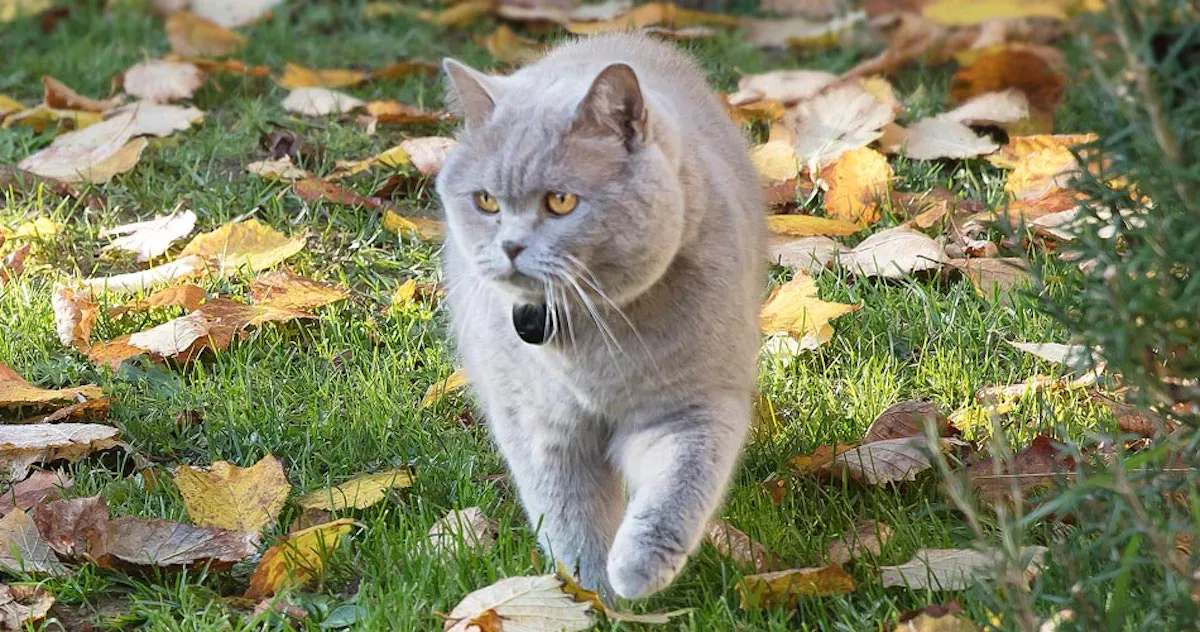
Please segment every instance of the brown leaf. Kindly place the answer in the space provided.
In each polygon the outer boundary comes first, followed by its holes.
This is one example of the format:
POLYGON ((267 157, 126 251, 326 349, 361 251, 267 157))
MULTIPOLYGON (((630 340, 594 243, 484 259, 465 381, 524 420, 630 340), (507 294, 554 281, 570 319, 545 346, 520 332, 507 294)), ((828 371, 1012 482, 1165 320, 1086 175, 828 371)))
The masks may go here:
POLYGON ((29 466, 35 463, 47 463, 59 460, 74 462, 92 453, 117 446, 119 442, 115 438, 118 432, 116 428, 95 424, 62 423, 58 424, 0 425, 0 477, 12 481, 24 479, 29 466))
MULTIPOLYGON (((18 247, 12 252, 4 256, 0 261, 0 287, 2 287, 22 274, 24 270, 24 262, 32 246, 28 243, 18 247)), ((0 234, 0 245, 3 245, 5 239, 4 235, 0 234)))
POLYGON ((181 307, 189 311, 197 310, 203 303, 207 297, 207 291, 198 286, 189 284, 165 288, 152 294, 145 299, 111 308, 107 311, 109 318, 117 318, 126 313, 165 307, 181 307))
POLYGON ((933 428, 934 436, 941 437, 952 436, 956 431, 950 427, 948 420, 932 402, 904 401, 893 405, 881 413, 872 423, 862 439, 862 443, 891 439, 914 437, 925 437, 927 425, 933 428))
POLYGON ((180 11, 172 14, 166 19, 166 32, 172 51, 182 56, 211 57, 220 57, 230 54, 244 46, 247 41, 244 37, 220 25, 192 13, 180 11))
POLYGON ((865 555, 874 558, 879 557, 883 548, 890 542, 894 534, 894 530, 887 524, 872 520, 866 520, 855 525, 853 529, 828 545, 828 559, 833 564, 842 565, 865 555))
POLYGON ((1052 112, 1062 100, 1065 89, 1066 77, 1055 69, 1040 55, 1024 46, 1017 45, 1000 47, 982 56, 971 65, 961 70, 954 75, 950 91, 951 97, 960 102, 985 93, 1014 89, 1024 92, 1033 110, 1052 112))
POLYGON ((452 115, 444 112, 428 112, 414 106, 393 100, 379 100, 367 102, 363 107, 378 123, 386 125, 426 125, 452 119, 452 115))
POLYGON ((460 546, 477 554, 486 552, 494 546, 498 530, 496 523, 489 520, 480 507, 469 507, 461 510, 451 510, 431 527, 428 533, 428 539, 433 550, 442 553, 454 553, 460 546))
POLYGON ((0 569, 15 573, 32 573, 46 575, 61 575, 65 573, 65 569, 38 531, 37 525, 23 509, 14 509, 0 519, 0 569))
POLYGON ((324 559, 337 548, 344 537, 348 535, 357 524, 351 519, 342 519, 308 528, 290 535, 286 540, 270 548, 264 553, 251 577, 246 597, 256 600, 266 598, 287 587, 301 587, 324 571, 324 559))
POLYGON ((682 8, 671 2, 652 2, 636 6, 623 14, 609 20, 585 21, 572 21, 567 26, 567 31, 577 34, 588 34, 635 29, 658 25, 675 28, 703 25, 726 26, 736 26, 738 22, 737 17, 682 8))
POLYGON ((1101 402, 1113 415, 1120 429, 1125 432, 1149 438, 1161 436, 1173 432, 1177 426, 1175 422, 1164 418, 1152 411, 1105 396, 1099 393, 1094 393, 1093 398, 1101 402))
POLYGON ((258 534, 277 520, 291 489, 279 459, 269 454, 252 466, 243 468, 224 461, 215 461, 206 472, 182 464, 175 472, 174 481, 182 497, 189 516, 194 523, 200 526, 244 531, 258 534))
POLYGON ((49 612, 55 601, 53 595, 43 587, 34 585, 17 585, 11 586, 0 584, 0 629, 9 630, 20 630, 35 627, 49 612))
POLYGON ((243 62, 233 59, 217 60, 205 58, 201 56, 192 56, 180 55, 172 53, 164 57, 168 61, 183 61, 194 65, 206 72, 211 73, 218 72, 256 77, 267 77, 271 72, 271 67, 263 65, 246 66, 243 62))
POLYGON ((853 249, 843 252, 839 257, 840 264, 856 274, 869 277, 901 278, 921 271, 939 269, 946 260, 942 247, 928 236, 903 226, 898 226, 875 233, 860 243, 853 249))
POLYGON ((251 283, 251 301, 260 306, 288 309, 307 312, 315 308, 345 299, 348 295, 342 287, 317 282, 309 278, 298 275, 287 269, 283 269, 259 275, 251 283))
POLYGON ((340 88, 354 85, 364 82, 369 78, 369 74, 363 71, 343 69, 329 69, 313 70, 288 61, 285 65, 283 75, 277 79, 276 83, 282 87, 291 90, 308 87, 340 88))
POLYGON ((191 98, 206 80, 206 73, 194 64, 180 61, 158 60, 151 60, 136 64, 124 72, 121 79, 125 91, 136 98, 154 102, 167 103, 191 98))
POLYGON ((1019 498, 1026 498, 1031 493, 1056 481, 1070 480, 1075 464, 1073 457, 1056 449, 1051 439, 1043 435, 1038 435, 1029 446, 1014 455, 1010 463, 998 461, 993 457, 967 467, 965 473, 968 480, 975 488, 980 498, 988 502, 997 503, 1003 501, 1014 502, 1019 498))
POLYGON ((97 421, 107 418, 110 406, 114 402, 113 398, 102 398, 82 402, 64 407, 43 416, 19 420, 15 423, 56 423, 66 421, 78 422, 83 421, 97 421))
POLYGON ((174 569, 204 565, 213 570, 225 569, 255 554, 258 537, 255 533, 200 527, 158 519, 144 519, 131 516, 123 516, 103 522, 97 530, 89 534, 87 553, 100 568, 136 568, 153 567, 174 569))
POLYGON ((95 112, 104 112, 122 104, 125 98, 122 94, 103 100, 92 99, 78 94, 70 87, 58 80, 48 75, 43 75, 42 79, 44 91, 44 103, 51 108, 79 110, 95 112))
MULTIPOLYGON (((852 479, 868 485, 877 486, 904 481, 913 481, 919 473, 931 468, 932 464, 927 453, 928 444, 924 436, 882 440, 864 444, 838 455, 825 469, 835 478, 844 474, 852 479)), ((961 443, 954 439, 940 439, 941 448, 945 449, 961 443)))
POLYGON ((985 298, 992 298, 999 294, 1003 294, 1013 287, 1022 284, 1028 284, 1030 277, 1026 261, 1022 258, 993 258, 952 260, 947 262, 967 276, 978 293, 985 298))
POLYGON ((60 489, 69 489, 73 484, 73 479, 67 474, 53 470, 39 470, 31 474, 28 478, 9 487, 0 497, 0 516, 5 515, 15 509, 28 510, 43 502, 47 497, 58 494, 60 489))
POLYGON ((771 553, 761 544, 754 540, 750 536, 722 520, 714 518, 708 523, 705 534, 705 541, 712 546, 722 555, 743 566, 750 568, 759 573, 763 573, 784 567, 784 563, 771 553))
MULTIPOLYGON (((903 565, 879 567, 883 587, 904 587, 910 590, 965 590, 978 580, 987 579, 992 569, 996 567, 1001 554, 997 551, 983 552, 972 549, 922 549, 915 554, 913 559, 903 565)), ((1022 560, 1026 560, 1025 577, 1027 581, 1038 573, 1048 548, 1039 546, 1028 546, 1021 549, 1022 560)))
POLYGON ((95 399, 103 396, 100 387, 92 385, 60 389, 43 389, 34 386, 22 378, 7 366, 0 364, 0 407, 8 407, 32 405, 44 405, 62 401, 67 401, 83 398, 95 399))
POLYGON ((40 504, 34 508, 34 521, 51 548, 64 558, 82 560, 87 552, 89 535, 100 528, 110 519, 107 503, 103 496, 96 495, 91 497, 54 500, 40 504))
POLYGON ((798 474, 806 474, 821 471, 831 465, 837 456, 855 447, 844 443, 835 445, 819 445, 811 455, 797 455, 790 458, 788 462, 790 468, 798 474))
POLYGON ((741 609, 746 610, 761 608, 793 608, 804 596, 828 596, 852 593, 857 587, 854 579, 837 565, 821 567, 793 569, 757 575, 746 576, 738 583, 737 588, 741 598, 741 609))
POLYGON ((382 211, 386 207, 380 201, 362 196, 338 185, 327 181, 315 178, 307 178, 296 182, 293 186, 293 192, 301 199, 311 204, 321 201, 348 206, 362 206, 382 211))
POLYGON ((56 329, 61 343, 65 346, 86 351, 90 346, 90 336, 99 312, 98 303, 91 301, 91 291, 70 287, 56 283, 51 293, 51 305, 55 320, 56 329))

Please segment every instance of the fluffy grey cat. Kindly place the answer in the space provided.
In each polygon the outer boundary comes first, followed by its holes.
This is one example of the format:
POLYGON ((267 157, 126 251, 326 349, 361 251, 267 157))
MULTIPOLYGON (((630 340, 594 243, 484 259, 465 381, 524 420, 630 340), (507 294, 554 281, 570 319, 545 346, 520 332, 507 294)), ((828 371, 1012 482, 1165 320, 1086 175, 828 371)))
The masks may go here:
POLYGON ((759 340, 757 318, 764 281, 765 219, 760 189, 743 137, 723 112, 698 66, 671 47, 635 34, 618 34, 573 41, 510 76, 488 76, 449 58, 444 62, 451 102, 466 124, 436 183, 448 219, 444 267, 454 334, 467 373, 544 550, 576 571, 584 585, 634 599, 670 585, 702 538, 706 523, 722 500, 749 426, 759 340))

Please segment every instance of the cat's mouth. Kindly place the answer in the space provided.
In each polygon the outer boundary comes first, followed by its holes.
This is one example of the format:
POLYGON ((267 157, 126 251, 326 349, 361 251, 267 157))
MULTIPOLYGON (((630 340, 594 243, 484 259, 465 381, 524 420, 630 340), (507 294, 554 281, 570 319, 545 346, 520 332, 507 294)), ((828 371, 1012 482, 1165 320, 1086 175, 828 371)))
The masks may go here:
POLYGON ((526 274, 514 268, 510 269, 494 277, 495 281, 514 296, 515 302, 522 303, 539 303, 545 301, 545 282, 540 278, 526 274))

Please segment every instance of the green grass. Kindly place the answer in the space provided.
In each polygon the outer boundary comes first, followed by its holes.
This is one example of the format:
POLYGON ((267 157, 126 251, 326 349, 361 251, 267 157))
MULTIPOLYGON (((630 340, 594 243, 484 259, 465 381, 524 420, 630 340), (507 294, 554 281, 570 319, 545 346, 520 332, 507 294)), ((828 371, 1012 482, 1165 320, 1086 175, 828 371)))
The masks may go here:
MULTIPOLYGON (((160 463, 206 464, 221 459, 248 466, 269 452, 281 458, 298 494, 360 474, 409 463, 418 471, 416 485, 367 510, 349 513, 366 528, 334 553, 322 582, 291 598, 313 613, 300 627, 315 629, 342 603, 356 604, 356 629, 440 630, 435 612, 448 612, 465 594, 503 577, 547 571, 533 565, 534 540, 510 486, 487 478, 505 470, 484 429, 458 423, 466 401, 455 397, 427 410, 419 406, 425 389, 452 371, 441 309, 424 305, 388 310, 390 293, 407 278, 429 283, 439 279, 437 247, 399 238, 367 210, 301 202, 285 185, 244 174, 244 165, 263 156, 257 137, 279 124, 326 148, 319 174, 331 173, 334 160, 366 157, 410 135, 450 134, 450 127, 380 131, 369 137, 349 119, 307 119, 286 114, 279 105, 286 92, 268 80, 218 75, 194 99, 207 118, 194 129, 151 144, 137 167, 97 190, 108 202, 98 210, 55 199, 11 197, 0 215, 6 226, 43 214, 62 224, 63 234, 36 242, 29 272, 0 292, 0 361, 42 386, 96 383, 116 399, 110 420, 137 451, 160 463), (133 361, 114 374, 59 345, 48 300, 55 279, 136 270, 132 259, 99 253, 101 229, 168 210, 181 201, 198 213, 202 230, 250 214, 288 233, 309 231, 308 249, 288 262, 296 271, 349 286, 352 299, 323 310, 320 320, 259 329, 224 352, 185 367, 133 361), (437 558, 422 545, 429 527, 449 509, 478 505, 500 525, 499 545, 487 554, 437 558), (201 423, 180 426, 175 418, 192 410, 201 423)), ((786 425, 780 435, 749 447, 722 515, 797 567, 820 565, 826 544, 860 519, 882 519, 898 533, 878 561, 901 564, 919 548, 969 546, 976 538, 931 474, 895 490, 797 479, 777 506, 759 484, 787 474, 786 458, 832 442, 855 442, 878 413, 901 399, 930 399, 948 411, 972 405, 974 390, 1053 370, 1003 341, 1065 341, 1065 330, 1039 311, 1032 295, 997 303, 978 296, 966 279, 933 277, 892 283, 828 274, 819 277, 822 299, 863 303, 863 310, 836 320, 833 342, 786 365, 765 363, 761 387, 786 425)), ((848 566, 862 586, 852 596, 804 599, 796 611, 741 612, 735 587, 743 569, 703 547, 673 587, 636 608, 649 610, 694 608, 666 630, 866 630, 890 623, 901 612, 957 597, 975 621, 988 620, 978 592, 956 595, 883 589, 863 561, 848 566)), ((491 61, 469 36, 400 17, 367 21, 351 3, 302 3, 244 31, 251 43, 238 57, 280 69, 287 60, 314 67, 376 67, 401 59, 454 55, 486 68, 491 61)), ((139 60, 168 51, 160 20, 136 10, 73 5, 71 16, 46 35, 30 20, 0 30, 0 91, 31 104, 40 98, 40 75, 49 73, 88 95, 107 94, 110 79, 139 60)), ((69 577, 45 581, 62 605, 95 608, 117 597, 134 624, 157 630, 280 628, 279 618, 253 620, 229 598, 242 594, 252 562, 221 574, 128 575, 85 567, 69 577)), ((187 520, 180 496, 166 476, 151 484, 87 462, 71 468, 77 481, 69 496, 105 493, 114 513, 187 520)), ((805 58, 760 52, 729 35, 688 46, 702 61, 718 88, 729 90, 741 74, 770 68, 812 66, 842 70, 855 60, 845 51, 805 58)), ((897 190, 924 190, 939 184, 994 205, 1002 200, 1002 178, 984 163, 901 163, 897 190)), ((1079 437, 1104 420, 1066 393, 1053 409, 1031 398, 1009 416, 1015 445, 1042 430, 1079 437)), ((375 82, 346 90, 362 98, 395 98, 432 108, 441 105, 440 81, 433 77, 375 82)), ((913 104, 920 112, 936 110, 947 80, 943 70, 916 70, 897 81, 901 98, 924 85, 913 104)), ((0 164, 13 164, 48 143, 51 137, 16 128, 0 132, 0 164)), ((94 338, 105 339, 158 324, 168 313, 100 321, 94 338)), ((1072 269, 1049 260, 1060 281, 1046 291, 1065 298, 1078 291, 1072 269)), ((379 169, 349 182, 366 195, 391 174, 379 169)), ((247 279, 205 282, 210 291, 241 296, 247 279)), ((284 532, 299 508, 291 505, 267 540, 284 532)), ((428 187, 414 201, 420 208, 437 209, 428 187)), ((1042 582, 1065 581, 1050 572, 1042 582)))

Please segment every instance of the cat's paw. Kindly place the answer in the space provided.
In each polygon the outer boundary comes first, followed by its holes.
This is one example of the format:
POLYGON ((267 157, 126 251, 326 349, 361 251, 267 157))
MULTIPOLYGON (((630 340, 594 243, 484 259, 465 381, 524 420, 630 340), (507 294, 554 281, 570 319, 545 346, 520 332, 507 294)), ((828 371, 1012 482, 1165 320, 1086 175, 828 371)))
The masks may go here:
POLYGON ((654 536, 641 538, 623 537, 619 533, 608 557, 608 582, 617 595, 626 599, 639 599, 657 592, 670 585, 687 561, 687 552, 655 541, 654 536))

